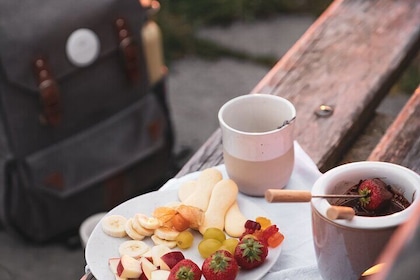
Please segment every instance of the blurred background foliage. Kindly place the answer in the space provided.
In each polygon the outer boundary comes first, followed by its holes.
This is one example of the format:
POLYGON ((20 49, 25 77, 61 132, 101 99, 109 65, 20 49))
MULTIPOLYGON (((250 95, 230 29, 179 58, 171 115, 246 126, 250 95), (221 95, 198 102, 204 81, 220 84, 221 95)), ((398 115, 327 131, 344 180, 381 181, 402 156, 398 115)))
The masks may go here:
MULTIPOLYGON (((201 0, 197 1, 191 0, 159 0, 161 7, 155 18, 162 30, 165 56, 166 61, 170 64, 172 60, 193 54, 209 58, 213 58, 225 55, 246 59, 252 59, 243 54, 235 52, 213 44, 207 41, 198 39, 195 35, 197 29, 204 26, 227 26, 236 21, 251 21, 266 19, 287 13, 308 13, 319 15, 332 2, 325 0, 298 0, 294 1, 288 0, 201 0)), ((270 58, 262 58, 259 62, 266 63, 271 63, 270 58)))
MULTIPOLYGON (((249 22, 267 19, 278 16, 282 14, 310 14, 315 16, 319 15, 331 4, 332 0, 218 0, 159 0, 161 7, 159 12, 154 17, 162 31, 165 62, 169 65, 175 60, 183 57, 187 55, 194 55, 209 59, 216 59, 222 56, 228 56, 233 58, 249 60, 271 67, 276 63, 278 58, 267 56, 253 57, 248 54, 226 48, 209 41, 197 38, 195 35, 197 28, 208 26, 228 26, 236 21, 245 21, 249 22)), ((392 90, 412 93, 419 84, 420 76, 420 53, 392 90)))

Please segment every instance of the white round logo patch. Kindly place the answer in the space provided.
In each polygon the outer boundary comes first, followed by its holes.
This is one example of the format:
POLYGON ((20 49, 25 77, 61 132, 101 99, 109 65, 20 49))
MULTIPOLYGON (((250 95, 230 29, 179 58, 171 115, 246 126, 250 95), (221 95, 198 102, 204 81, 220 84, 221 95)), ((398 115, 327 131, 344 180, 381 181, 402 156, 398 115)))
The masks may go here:
POLYGON ((75 31, 70 35, 67 41, 66 48, 66 52, 69 60, 75 65, 81 67, 89 65, 95 61, 99 54, 100 48, 100 44, 98 36, 91 30, 83 28, 75 31))

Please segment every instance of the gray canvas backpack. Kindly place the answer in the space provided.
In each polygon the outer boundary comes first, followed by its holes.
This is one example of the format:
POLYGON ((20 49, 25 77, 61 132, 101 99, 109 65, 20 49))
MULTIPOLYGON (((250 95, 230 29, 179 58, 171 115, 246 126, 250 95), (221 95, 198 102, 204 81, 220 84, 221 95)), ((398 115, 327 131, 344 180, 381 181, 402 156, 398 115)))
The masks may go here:
POLYGON ((46 241, 77 229, 83 220, 94 213, 107 210, 127 199, 141 193, 164 176, 170 165, 173 136, 166 99, 164 79, 152 85, 148 83, 148 70, 145 63, 144 46, 139 32, 147 19, 147 10, 141 6, 138 0, 22 0, 16 1, 0 0, 0 224, 32 240, 46 241))

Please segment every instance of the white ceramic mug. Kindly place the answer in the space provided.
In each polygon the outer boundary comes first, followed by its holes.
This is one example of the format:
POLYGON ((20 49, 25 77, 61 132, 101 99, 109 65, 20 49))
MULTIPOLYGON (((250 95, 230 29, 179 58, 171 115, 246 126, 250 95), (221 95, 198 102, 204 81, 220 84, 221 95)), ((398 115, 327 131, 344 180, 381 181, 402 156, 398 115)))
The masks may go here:
POLYGON ((378 257, 397 227, 409 219, 411 212, 420 202, 420 175, 404 167, 394 164, 382 162, 371 162, 367 161, 346 164, 332 169, 322 175, 315 183, 312 190, 312 195, 325 194, 343 194, 350 187, 357 184, 361 179, 380 178, 385 182, 401 192, 408 201, 412 203, 409 207, 402 211, 390 215, 375 217, 354 216, 352 220, 331 220, 327 218, 326 212, 331 205, 327 199, 315 198, 311 200, 314 242, 318 265, 321 276, 326 280, 331 279, 359 279, 362 273, 374 265, 378 257))
POLYGON ((293 134, 296 111, 292 103, 282 97, 265 94, 247 94, 230 100, 221 107, 218 114, 219 123, 222 131, 223 153, 226 170, 230 178, 238 184, 239 191, 245 194, 255 196, 264 196, 265 190, 271 188, 283 188, 289 180, 292 172, 294 163, 293 134))

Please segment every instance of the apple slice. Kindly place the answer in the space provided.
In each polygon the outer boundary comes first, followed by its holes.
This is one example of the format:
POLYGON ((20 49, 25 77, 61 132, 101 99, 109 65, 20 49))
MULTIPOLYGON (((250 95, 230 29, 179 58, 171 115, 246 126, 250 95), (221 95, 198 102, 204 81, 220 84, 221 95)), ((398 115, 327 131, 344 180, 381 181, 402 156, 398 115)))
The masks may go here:
POLYGON ((160 268, 163 270, 169 270, 174 266, 180 261, 184 259, 186 259, 181 251, 171 251, 161 256, 161 264, 160 268))
POLYGON ((110 269, 113 274, 117 274, 117 267, 120 261, 120 258, 110 258, 108 261, 108 265, 110 269))
POLYGON ((140 261, 128 255, 124 255, 120 258, 120 262, 118 263, 117 270, 117 275, 122 278, 138 278, 142 274, 142 270, 140 261))
MULTIPOLYGON (((117 268, 120 261, 120 258, 110 258, 108 262, 109 267, 111 271, 114 275, 115 276, 115 280, 125 280, 128 278, 122 278, 118 276, 117 272, 117 268)), ((144 279, 147 280, 149 279, 144 279)))
POLYGON ((147 279, 151 279, 151 275, 152 271, 154 271, 158 269, 153 263, 146 258, 144 257, 143 256, 140 260, 143 273, 144 274, 146 275, 147 279))
POLYGON ((170 271, 166 270, 156 270, 151 273, 151 278, 148 280, 167 280, 170 274, 170 271))
POLYGON ((142 255, 142 257, 144 257, 148 259, 149 261, 153 262, 151 251, 151 250, 150 248, 147 252, 142 255))
POLYGON ((171 249, 168 247, 164 245, 156 245, 151 248, 152 261, 155 266, 159 268, 161 267, 162 263, 161 256, 169 252, 171 252, 171 249))

